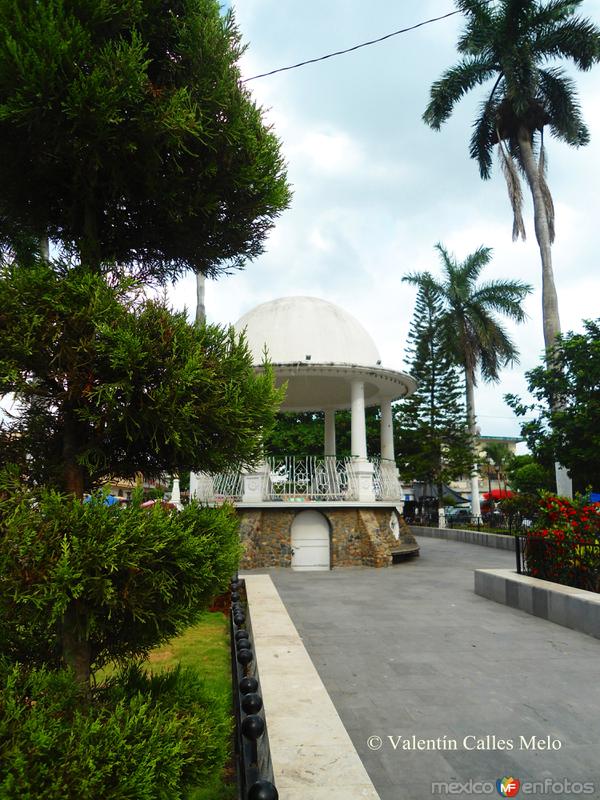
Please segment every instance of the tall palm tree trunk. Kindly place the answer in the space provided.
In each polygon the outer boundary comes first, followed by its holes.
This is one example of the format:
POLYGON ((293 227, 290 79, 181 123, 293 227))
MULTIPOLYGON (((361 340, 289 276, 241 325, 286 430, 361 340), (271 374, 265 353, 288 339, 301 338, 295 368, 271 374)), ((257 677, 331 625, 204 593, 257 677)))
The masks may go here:
POLYGON ((205 306, 205 277, 202 273, 198 272, 196 276, 197 302, 195 320, 197 325, 201 325, 206 321, 205 306))
MULTIPOLYGON (((552 262, 550 229, 548 222, 547 209, 542 189, 539 166, 534 156, 530 133, 526 128, 520 128, 518 136, 523 165, 532 196, 534 208, 534 226, 542 263, 542 298, 544 341, 548 362, 550 358, 550 351, 561 331, 557 294, 554 281, 552 262)), ((572 482, 565 467, 555 461, 555 472, 557 491, 559 495, 572 497, 572 482)))
MULTIPOLYGON (((465 367, 465 373, 466 395, 466 407, 468 428, 474 448, 476 444, 477 435, 474 400, 474 374, 472 369, 465 367)), ((473 463, 470 479, 471 487, 471 512, 473 516, 479 517, 481 513, 479 494, 479 479, 477 463, 473 463)))

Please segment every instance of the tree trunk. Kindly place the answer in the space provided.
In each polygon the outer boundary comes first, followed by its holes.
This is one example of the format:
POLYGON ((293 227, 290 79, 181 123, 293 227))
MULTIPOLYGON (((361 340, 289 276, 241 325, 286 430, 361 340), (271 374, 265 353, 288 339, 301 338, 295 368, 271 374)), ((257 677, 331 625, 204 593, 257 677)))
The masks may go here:
POLYGON ((543 196, 540 180, 539 167, 534 156, 530 133, 527 129, 521 127, 518 138, 524 169, 533 199, 535 232, 540 252, 542 264, 542 293, 544 338, 546 351, 550 350, 561 330, 558 306, 558 302, 553 273, 550 235, 546 207, 543 196))
MULTIPOLYGON (((477 434, 474 401, 474 375, 471 369, 465 367, 466 399, 466 405, 468 429, 474 446, 476 446, 477 434)), ((471 512, 473 516, 479 517, 481 513, 479 494, 479 480, 477 463, 474 463, 471 473, 471 512)))
POLYGON ((203 325, 206 319, 205 308, 205 277, 201 272, 196 273, 197 293, 197 301, 195 321, 197 325, 203 325))
POLYGON ((83 499, 84 487, 84 473, 82 467, 78 464, 76 456, 77 434, 76 424, 72 418, 71 412, 66 411, 63 433, 63 449, 62 451, 64 463, 63 473, 64 477, 64 488, 66 492, 79 499, 83 499))
POLYGON ((77 681, 87 694, 90 688, 90 675, 91 653, 89 641, 85 638, 82 609, 78 600, 72 600, 62 618, 62 634, 61 638, 62 656, 65 665, 73 670, 77 681))
MULTIPOLYGON (((533 199, 535 232, 542 263, 542 297, 544 338, 547 362, 550 367, 550 351, 561 331, 557 294, 554 281, 552 261, 550 232, 548 222, 546 205, 543 196, 540 179, 539 166, 534 156, 530 132, 525 128, 520 128, 518 138, 524 169, 533 199)), ((572 482, 565 467, 555 461, 555 475, 558 494, 572 498, 572 482)), ((554 411, 558 406, 553 406, 554 411)))

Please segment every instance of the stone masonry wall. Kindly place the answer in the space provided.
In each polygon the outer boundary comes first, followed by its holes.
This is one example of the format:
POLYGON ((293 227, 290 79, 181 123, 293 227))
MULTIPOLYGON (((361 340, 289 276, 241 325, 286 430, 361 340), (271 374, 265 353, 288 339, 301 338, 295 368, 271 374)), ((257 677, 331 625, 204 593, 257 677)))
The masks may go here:
MULTIPOLYGON (((379 508, 350 507, 318 508, 311 507, 326 516, 330 527, 331 559, 332 567, 366 566, 383 567, 392 564, 392 551, 418 552, 418 546, 410 530, 395 510, 389 507, 379 508), (397 515, 400 528, 400 540, 396 540, 392 534, 389 525, 391 512, 397 515)), ((291 528, 295 516, 307 508, 293 509, 286 507, 279 509, 240 509, 240 536, 245 551, 240 565, 242 569, 277 567, 289 567, 291 563, 291 528)))

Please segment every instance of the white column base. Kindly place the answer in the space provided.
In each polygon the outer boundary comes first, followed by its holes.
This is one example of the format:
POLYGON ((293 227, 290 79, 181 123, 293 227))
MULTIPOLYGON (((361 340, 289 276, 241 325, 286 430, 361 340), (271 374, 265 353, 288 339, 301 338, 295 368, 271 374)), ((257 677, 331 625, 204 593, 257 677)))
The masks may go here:
POLYGON ((358 502, 375 502, 375 495, 373 479, 374 471, 374 467, 372 463, 366 459, 354 458, 351 466, 353 475, 356 498, 358 502))
POLYGON ((268 475, 268 465, 265 462, 254 471, 243 474, 243 491, 242 502, 246 503, 263 502, 265 498, 265 492, 268 475))
POLYGON ((446 521, 445 510, 442 506, 438 510, 438 526, 441 530, 446 528, 446 521))

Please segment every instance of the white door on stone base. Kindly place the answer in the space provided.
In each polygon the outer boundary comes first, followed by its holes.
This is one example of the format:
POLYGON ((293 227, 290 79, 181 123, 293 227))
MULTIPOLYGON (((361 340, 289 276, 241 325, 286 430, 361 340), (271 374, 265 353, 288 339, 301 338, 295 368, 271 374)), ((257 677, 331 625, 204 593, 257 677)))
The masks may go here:
POLYGON ((292 524, 291 533, 292 558, 291 565, 294 570, 314 571, 330 569, 330 544, 329 525, 326 518, 319 512, 308 509, 297 514, 292 524))

